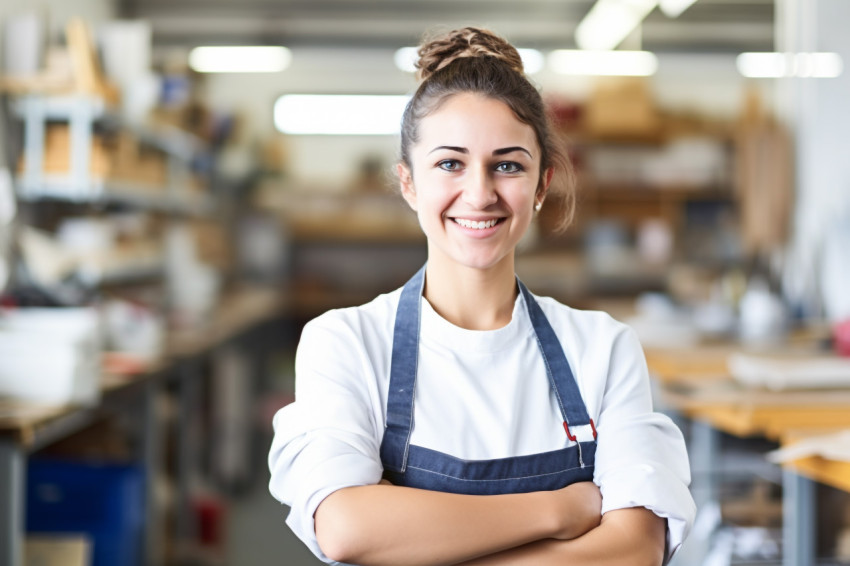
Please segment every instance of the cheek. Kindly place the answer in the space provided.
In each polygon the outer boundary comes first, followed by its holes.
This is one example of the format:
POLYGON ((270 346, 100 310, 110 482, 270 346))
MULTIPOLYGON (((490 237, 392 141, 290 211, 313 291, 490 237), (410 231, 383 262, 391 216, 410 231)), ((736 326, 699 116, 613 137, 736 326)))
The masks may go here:
POLYGON ((445 198, 444 193, 439 192, 432 189, 418 195, 418 205, 417 212, 422 217, 427 217, 429 220, 443 215, 447 209, 450 202, 445 198))
POLYGON ((528 179, 522 180, 518 179, 516 181, 505 185, 504 190, 505 198, 510 200, 511 206, 518 212, 534 205, 534 200, 539 189, 533 179, 528 179))
POLYGON ((437 172, 430 174, 425 174, 417 176, 414 185, 417 191, 416 194, 420 209, 427 208, 433 213, 435 208, 446 207, 450 204, 457 192, 452 184, 451 180, 442 175, 437 172))

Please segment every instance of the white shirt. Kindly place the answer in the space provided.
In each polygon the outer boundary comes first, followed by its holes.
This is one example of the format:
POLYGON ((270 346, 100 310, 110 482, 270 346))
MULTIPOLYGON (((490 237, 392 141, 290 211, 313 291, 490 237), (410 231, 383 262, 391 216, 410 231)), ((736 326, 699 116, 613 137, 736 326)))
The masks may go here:
MULTIPOLYGON (((271 495, 292 508, 286 522, 316 556, 329 563, 316 542, 313 516, 320 502, 334 491, 346 487, 379 483, 383 472, 379 451, 384 429, 394 322, 400 289, 362 306, 331 311, 307 323, 296 353, 296 401, 280 410, 274 417, 275 435, 269 456, 271 495)), ((503 458, 551 451, 572 444, 565 435, 561 416, 523 299, 519 293, 510 324, 498 330, 474 331, 456 327, 438 315, 423 297, 412 444, 470 460, 503 458)), ((549 298, 536 298, 560 341, 587 409, 598 430, 594 478, 603 495, 602 511, 644 506, 668 521, 668 558, 681 545, 693 521, 696 509, 688 489, 690 474, 685 446, 680 430, 665 416, 652 412, 649 378, 641 347, 633 330, 604 313, 575 310, 549 298)))

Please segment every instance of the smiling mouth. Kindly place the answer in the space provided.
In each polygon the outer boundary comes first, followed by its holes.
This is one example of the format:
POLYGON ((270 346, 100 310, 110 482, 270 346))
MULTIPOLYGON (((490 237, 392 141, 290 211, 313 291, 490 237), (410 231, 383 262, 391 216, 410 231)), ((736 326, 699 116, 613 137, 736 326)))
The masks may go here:
POLYGON ((453 221, 464 228, 481 230, 490 228, 504 221, 504 218, 498 218, 481 221, 470 220, 461 218, 452 218, 453 221))

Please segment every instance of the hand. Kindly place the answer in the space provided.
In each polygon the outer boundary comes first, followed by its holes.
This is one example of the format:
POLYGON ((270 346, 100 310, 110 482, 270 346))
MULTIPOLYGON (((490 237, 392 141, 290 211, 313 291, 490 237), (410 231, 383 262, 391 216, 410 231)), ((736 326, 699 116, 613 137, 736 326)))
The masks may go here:
POLYGON ((600 525, 602 497, 599 489, 593 482, 586 481, 575 483, 556 491, 550 492, 550 502, 556 519, 557 531, 553 538, 564 540, 570 540, 579 537, 600 525))

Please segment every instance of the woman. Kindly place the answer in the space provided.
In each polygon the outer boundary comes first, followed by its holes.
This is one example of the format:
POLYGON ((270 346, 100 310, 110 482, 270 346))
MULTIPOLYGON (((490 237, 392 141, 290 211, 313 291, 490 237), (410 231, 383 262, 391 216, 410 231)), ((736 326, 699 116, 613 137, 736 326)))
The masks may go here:
POLYGON ((360 307, 330 311, 305 326, 296 356, 297 400, 275 416, 275 438, 269 456, 272 495, 293 508, 286 522, 323 561, 362 564, 506 564, 657 565, 669 558, 685 538, 695 511, 688 489, 689 473, 682 435, 668 419, 652 412, 647 370, 635 333, 603 313, 579 311, 530 293, 514 276, 514 250, 546 198, 554 175, 569 168, 549 127, 541 97, 525 77, 517 50, 485 29, 464 28, 429 42, 420 48, 420 86, 406 109, 402 129, 401 162, 397 167, 403 196, 417 214, 428 243, 428 264, 402 288, 360 307))

